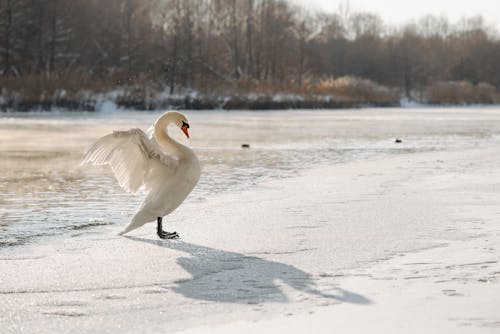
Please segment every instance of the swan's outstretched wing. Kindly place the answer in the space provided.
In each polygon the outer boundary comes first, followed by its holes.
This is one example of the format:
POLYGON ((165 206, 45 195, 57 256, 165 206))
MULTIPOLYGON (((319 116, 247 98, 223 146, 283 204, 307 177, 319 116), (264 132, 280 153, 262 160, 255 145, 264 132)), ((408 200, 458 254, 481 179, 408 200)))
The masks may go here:
POLYGON ((153 160, 159 161, 164 165, 168 167, 174 168, 176 161, 162 153, 160 149, 156 143, 151 141, 141 129, 132 129, 127 131, 117 131, 103 137, 93 144, 83 156, 83 164, 88 163, 96 165, 102 165, 109 164, 111 167, 118 182, 123 189, 129 192, 136 192, 144 183, 151 164, 153 160))

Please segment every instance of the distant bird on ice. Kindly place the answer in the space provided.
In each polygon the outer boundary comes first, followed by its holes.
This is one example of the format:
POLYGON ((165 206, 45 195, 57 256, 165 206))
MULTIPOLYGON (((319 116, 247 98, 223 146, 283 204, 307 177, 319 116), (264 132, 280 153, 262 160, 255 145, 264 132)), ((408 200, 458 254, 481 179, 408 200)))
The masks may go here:
POLYGON ((129 224, 119 235, 127 233, 149 222, 157 220, 157 235, 163 239, 174 239, 179 237, 176 232, 167 232, 162 230, 162 218, 176 209, 189 194, 198 182, 201 171, 199 161, 192 150, 169 137, 167 130, 168 124, 173 124, 179 127, 189 139, 189 125, 185 116, 178 112, 171 111, 165 113, 158 118, 152 127, 153 131, 149 137, 140 129, 136 128, 125 131, 116 131, 101 138, 90 147, 83 157, 83 164, 88 163, 95 165, 110 165, 118 182, 122 188, 128 192, 136 193, 143 185, 146 193, 145 199, 132 218, 129 224))

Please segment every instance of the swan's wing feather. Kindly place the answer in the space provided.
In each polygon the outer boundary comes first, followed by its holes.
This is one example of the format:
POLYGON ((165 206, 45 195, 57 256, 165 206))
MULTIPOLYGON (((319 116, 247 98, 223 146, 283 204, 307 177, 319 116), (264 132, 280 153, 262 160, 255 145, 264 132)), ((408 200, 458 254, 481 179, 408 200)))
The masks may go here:
POLYGON ((153 141, 154 141, 154 125, 156 124, 152 124, 146 131, 145 133, 147 137, 148 138, 153 141))
POLYGON ((132 129, 127 131, 116 131, 111 134, 104 136, 91 146, 88 151, 84 154, 83 163, 90 163, 96 165, 110 165, 119 184, 123 189, 129 192, 136 192, 145 182, 149 166, 154 159, 169 167, 173 167, 175 163, 173 159, 163 154, 157 144, 148 139, 145 133, 139 129, 132 129))

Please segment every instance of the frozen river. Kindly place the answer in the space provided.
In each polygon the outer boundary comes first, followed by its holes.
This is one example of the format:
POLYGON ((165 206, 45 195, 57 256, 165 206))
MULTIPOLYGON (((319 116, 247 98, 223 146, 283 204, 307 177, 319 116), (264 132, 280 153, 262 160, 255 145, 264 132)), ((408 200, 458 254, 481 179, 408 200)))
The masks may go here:
MULTIPOLYGON (((375 159, 380 157, 405 153, 485 147, 500 144, 500 109, 491 108, 403 109, 392 108, 333 111, 268 111, 258 112, 186 111, 190 124, 191 140, 185 140, 177 129, 170 130, 173 137, 193 148, 198 155, 204 169, 199 184, 187 201, 195 203, 222 192, 239 192, 258 187, 265 180, 292 176, 312 167, 375 159), (242 149, 241 144, 249 144, 251 149, 242 149), (395 143, 396 138, 402 139, 402 143, 395 143)), ((141 200, 143 196, 126 194, 119 188, 107 167, 80 167, 80 160, 85 149, 96 139, 115 130, 125 130, 133 127, 148 128, 161 112, 119 112, 111 113, 11 113, 0 115, 0 248, 40 241, 45 237, 61 235, 65 237, 101 233, 102 226, 119 224, 124 227, 141 200)))

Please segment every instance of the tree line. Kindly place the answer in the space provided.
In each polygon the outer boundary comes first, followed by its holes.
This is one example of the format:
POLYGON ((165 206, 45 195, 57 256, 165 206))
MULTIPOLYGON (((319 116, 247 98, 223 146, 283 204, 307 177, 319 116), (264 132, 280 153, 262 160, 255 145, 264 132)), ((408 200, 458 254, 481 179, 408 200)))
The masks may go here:
POLYGON ((346 6, 333 13, 312 13, 287 1, 269 0, 0 0, 0 81, 4 90, 31 89, 37 97, 50 87, 67 88, 72 87, 100 91, 120 86, 141 86, 173 94, 192 91, 208 94, 230 94, 271 92, 314 93, 332 79, 349 76, 367 79, 414 99, 421 99, 429 86, 444 82, 468 82, 471 86, 485 85, 497 92, 500 85, 500 39, 495 30, 488 27, 479 16, 452 23, 443 17, 428 16, 399 27, 388 26, 375 14, 364 12, 350 12, 346 6))

